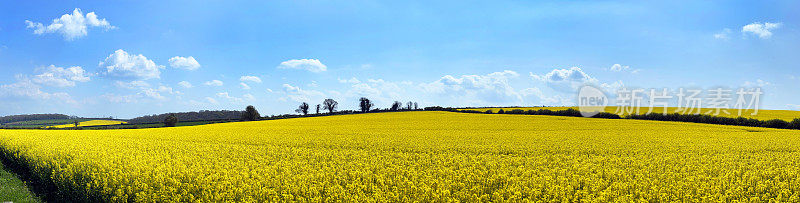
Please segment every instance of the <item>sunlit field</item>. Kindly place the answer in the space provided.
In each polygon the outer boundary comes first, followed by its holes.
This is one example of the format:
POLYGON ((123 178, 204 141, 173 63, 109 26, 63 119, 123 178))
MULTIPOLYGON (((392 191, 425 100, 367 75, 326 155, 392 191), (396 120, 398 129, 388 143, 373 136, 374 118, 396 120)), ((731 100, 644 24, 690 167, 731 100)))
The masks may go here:
MULTIPOLYGON (((703 108, 691 110, 695 112, 690 112, 690 110, 673 107, 667 107, 667 113, 680 113, 685 114, 692 113, 707 114, 712 115, 719 113, 717 116, 728 117, 739 117, 752 118, 762 120, 779 119, 787 121, 790 121, 796 118, 800 118, 800 111, 786 110, 769 110, 759 109, 757 112, 753 109, 742 109, 740 114, 739 109, 724 109, 724 111, 720 110, 718 113, 716 109, 710 108, 703 108), (756 113, 756 115, 751 114, 756 113)), ((485 111, 490 110, 496 113, 501 109, 508 111, 516 109, 529 110, 547 109, 552 110, 579 109, 576 107, 510 107, 506 108, 474 108, 469 110, 485 111)), ((636 108, 633 108, 633 114, 647 114, 650 108, 645 106, 646 107, 639 107, 637 113, 636 108)), ((609 106, 605 108, 605 112, 614 113, 618 112, 618 107, 614 106, 609 106)), ((654 107, 652 110, 653 113, 664 113, 664 107, 654 107)), ((617 113, 623 115, 627 115, 627 113, 617 113)))
POLYGON ((425 111, 363 114, 230 123, 168 128, 113 130, 51 131, 43 130, 0 130, 0 148, 7 156, 27 165, 34 174, 54 182, 58 189, 81 199, 111 201, 335 201, 517 201, 526 200, 569 201, 779 201, 798 202, 800 193, 800 131, 774 129, 671 122, 548 116, 477 114, 425 111))
MULTIPOLYGON (((87 121, 79 122, 79 124, 77 127, 87 127, 96 126, 113 125, 123 124, 127 123, 123 121, 109 120, 89 120, 87 121)), ((76 127, 74 124, 64 124, 62 125, 58 125, 50 126, 48 127, 55 128, 63 128, 76 127)))

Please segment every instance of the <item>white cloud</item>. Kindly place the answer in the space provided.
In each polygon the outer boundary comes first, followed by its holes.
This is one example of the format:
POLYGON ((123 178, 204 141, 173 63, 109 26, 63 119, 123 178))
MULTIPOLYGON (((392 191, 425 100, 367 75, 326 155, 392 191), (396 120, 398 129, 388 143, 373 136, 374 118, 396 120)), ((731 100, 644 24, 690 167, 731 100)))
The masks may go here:
POLYGON ((209 97, 205 97, 206 101, 212 104, 218 104, 218 101, 213 98, 209 97))
POLYGON ((721 32, 714 34, 714 38, 718 39, 727 40, 729 39, 729 36, 732 32, 732 30, 728 28, 724 28, 721 32))
POLYGON ((180 92, 176 91, 175 91, 170 87, 161 85, 157 88, 147 88, 142 91, 143 92, 141 93, 150 98, 161 100, 167 99, 161 94, 171 94, 169 95, 176 94, 180 94, 180 92))
POLYGON ((251 89, 251 87, 245 83, 241 82, 243 83, 240 83, 240 87, 245 90, 247 90, 251 89))
POLYGON ((136 55, 129 54, 121 49, 119 49, 107 57, 104 61, 99 64, 101 67, 105 66, 105 74, 109 76, 124 78, 147 79, 160 78, 160 69, 164 69, 164 66, 160 65, 156 65, 153 61, 140 54, 136 55))
POLYGON ((71 87, 75 86, 76 82, 87 82, 91 79, 82 68, 78 66, 75 66, 68 68, 57 67, 53 65, 49 65, 51 66, 46 67, 43 73, 33 76, 32 81, 36 83, 50 86, 61 87, 71 87))
POLYGON ((308 71, 317 73, 326 71, 327 70, 327 66, 321 63, 319 60, 315 59, 292 59, 294 60, 290 60, 282 62, 278 67, 280 69, 299 69, 308 70, 308 71))
POLYGON ((614 72, 629 72, 634 74, 638 73, 641 69, 633 69, 628 66, 624 66, 619 64, 614 64, 607 70, 614 72))
POLYGON ((54 99, 68 103, 75 103, 75 101, 71 98, 69 94, 61 92, 55 93, 49 93, 42 91, 40 86, 28 79, 18 75, 16 83, 0 85, 0 97, 12 97, 23 98, 38 99, 43 100, 54 99))
POLYGON ((771 37, 772 35, 772 30, 775 29, 779 28, 782 24, 783 23, 771 23, 767 22, 763 23, 764 24, 757 22, 742 26, 741 32, 744 34, 752 34, 757 36, 762 39, 767 39, 771 37))
POLYGON ((446 99, 456 102, 455 105, 481 106, 488 105, 520 105, 523 101, 521 95, 514 90, 509 83, 510 79, 518 77, 520 75, 514 71, 506 70, 502 72, 496 72, 485 75, 464 75, 457 77, 446 75, 440 79, 431 83, 424 83, 419 85, 424 92, 436 94, 447 97, 446 99))
POLYGON ((624 71, 628 70, 629 69, 631 68, 628 66, 623 66, 619 64, 615 64, 611 66, 609 70, 617 72, 624 71))
POLYGON ((247 101, 254 101, 256 100, 254 96, 251 94, 244 94, 242 98, 247 101))
POLYGON ((115 86, 122 88, 129 89, 142 89, 149 88, 150 86, 150 84, 144 81, 137 80, 135 81, 126 82, 120 81, 115 81, 115 86))
POLYGON ((298 86, 294 86, 287 84, 283 84, 283 89, 289 99, 296 102, 306 102, 311 103, 312 101, 321 100, 325 98, 325 94, 321 92, 313 90, 306 90, 302 89, 298 86))
POLYGON ((201 66, 192 56, 186 57, 175 56, 175 57, 170 58, 169 61, 171 67, 176 68, 187 70, 195 70, 201 67, 201 66))
POLYGON ((168 86, 162 85, 158 85, 157 87, 153 87, 148 83, 144 81, 140 81, 135 81, 126 82, 122 81, 115 81, 114 85, 121 88, 133 90, 137 90, 138 93, 131 95, 124 95, 106 94, 102 96, 104 98, 112 102, 120 103, 124 103, 137 102, 142 98, 150 98, 158 100, 165 100, 168 98, 164 95, 178 95, 183 94, 179 91, 177 91, 172 88, 168 86))
POLYGON ((218 80, 210 80, 212 81, 208 81, 204 83, 205 85, 210 86, 223 86, 224 83, 222 81, 218 80))
POLYGON ((540 89, 536 87, 526 88, 518 92, 527 102, 527 104, 530 104, 535 101, 537 105, 567 105, 574 102, 569 98, 559 95, 548 96, 544 93, 540 89))
POLYGON ((131 103, 138 102, 139 95, 120 95, 112 94, 108 93, 110 94, 105 94, 100 96, 100 97, 105 99, 109 101, 109 102, 118 103, 131 103))
POLYGON ((356 83, 360 83, 360 82, 357 78, 353 77, 350 79, 343 79, 339 78, 338 81, 341 83, 351 83, 355 84, 356 83))
POLYGON ((743 84, 744 87, 762 87, 771 85, 772 83, 759 79, 758 78, 755 82, 747 81, 746 80, 743 84))
POLYGON ((146 95, 145 96, 155 99, 162 100, 166 98, 160 94, 156 89, 146 89, 142 92, 146 95))
POLYGON ((248 82, 261 83, 262 81, 259 77, 255 76, 241 76, 240 79, 240 81, 244 82, 248 82))
POLYGON ((552 88, 559 91, 569 92, 573 92, 583 85, 588 84, 596 83, 597 79, 593 78, 587 74, 577 67, 573 67, 569 69, 555 69, 548 73, 544 75, 537 75, 530 72, 530 76, 535 80, 542 81, 552 88))
POLYGON ((254 101, 255 99, 253 95, 249 94, 245 94, 242 98, 230 96, 228 92, 219 92, 221 93, 217 93, 217 97, 222 98, 234 103, 242 103, 246 101, 254 101))
POLYGON ((178 83, 178 85, 184 88, 192 88, 193 86, 190 82, 186 81, 182 81, 178 83))
POLYGON ((98 19, 98 16, 93 12, 88 13, 84 16, 79 8, 75 8, 72 14, 65 14, 58 18, 52 20, 52 23, 46 26, 41 23, 28 20, 25 21, 28 29, 33 29, 34 34, 41 35, 47 33, 60 33, 65 39, 69 41, 86 36, 88 33, 88 27, 99 27, 105 30, 115 29, 116 27, 111 25, 106 19, 98 19))
POLYGON ((616 93, 620 88, 625 87, 624 83, 620 80, 617 81, 610 84, 606 83, 602 83, 600 86, 600 87, 604 92, 609 93, 616 93))

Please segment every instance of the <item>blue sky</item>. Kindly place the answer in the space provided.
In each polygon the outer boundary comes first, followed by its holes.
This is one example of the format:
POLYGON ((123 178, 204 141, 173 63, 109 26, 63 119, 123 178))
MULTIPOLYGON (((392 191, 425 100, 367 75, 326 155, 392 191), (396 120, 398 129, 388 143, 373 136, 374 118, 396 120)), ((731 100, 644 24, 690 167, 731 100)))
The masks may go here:
POLYGON ((616 87, 665 88, 761 87, 764 92, 760 106, 764 109, 800 109, 800 59, 797 55, 800 44, 800 3, 793 1, 752 2, 748 1, 673 1, 667 2, 601 1, 540 2, 518 1, 448 1, 426 2, 396 1, 168 1, 77 2, 3 1, 0 8, 0 77, 0 114, 57 113, 91 117, 110 116, 125 118, 157 113, 211 109, 241 109, 252 103, 264 114, 291 113, 303 101, 316 105, 326 98, 338 99, 342 109, 356 109, 358 97, 369 97, 384 109, 394 101, 416 101, 422 106, 493 106, 574 105, 575 84, 590 84, 611 91, 616 87))

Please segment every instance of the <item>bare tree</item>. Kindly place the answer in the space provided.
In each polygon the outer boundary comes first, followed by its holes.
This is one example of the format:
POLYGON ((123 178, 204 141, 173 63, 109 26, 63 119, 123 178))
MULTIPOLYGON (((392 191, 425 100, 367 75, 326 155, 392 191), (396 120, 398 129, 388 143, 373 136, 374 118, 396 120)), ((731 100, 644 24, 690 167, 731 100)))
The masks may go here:
POLYGON ((336 109, 338 106, 338 102, 332 99, 325 99, 323 103, 323 106, 324 110, 328 110, 330 114, 331 113, 332 113, 337 110, 336 109))
POLYGON ((307 115, 308 113, 309 105, 305 102, 303 102, 298 108, 298 109, 294 110, 298 113, 302 113, 303 115, 307 115))
POLYGON ((401 102, 397 101, 395 101, 392 105, 390 109, 390 110, 395 111, 399 110, 400 109, 401 109, 403 104, 401 102))
POLYGON ((364 97, 360 98, 360 109, 362 112, 366 112, 370 111, 370 109, 375 105, 370 100, 364 97))
POLYGON ((316 107, 316 114, 319 114, 320 113, 320 109, 321 105, 319 104, 317 104, 316 107))
POLYGON ((407 103, 407 110, 412 110, 413 104, 414 103, 410 101, 408 102, 407 103))
POLYGON ((418 106, 417 102, 415 102, 413 103, 414 107, 414 110, 418 110, 418 106))

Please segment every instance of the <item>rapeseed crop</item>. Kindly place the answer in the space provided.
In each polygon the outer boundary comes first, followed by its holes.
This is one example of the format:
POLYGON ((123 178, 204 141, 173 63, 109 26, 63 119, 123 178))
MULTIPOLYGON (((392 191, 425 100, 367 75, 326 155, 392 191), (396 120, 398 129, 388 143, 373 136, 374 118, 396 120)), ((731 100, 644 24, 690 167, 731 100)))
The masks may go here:
POLYGON ((0 150, 5 156, 28 166, 35 175, 55 183, 59 190, 81 199, 104 201, 174 202, 179 201, 222 202, 233 201, 254 202, 277 201, 389 201, 393 202, 470 201, 537 201, 558 202, 577 201, 596 202, 639 201, 661 202, 672 201, 767 201, 800 202, 800 131, 761 128, 637 120, 599 119, 572 117, 488 114, 469 114, 446 112, 399 112, 349 115, 215 124, 198 126, 146 129, 59 131, 33 130, 0 130, 0 150))
MULTIPOLYGON (((109 120, 89 120, 87 121, 79 122, 79 125, 76 127, 87 127, 96 126, 113 125, 123 124, 127 123, 123 121, 109 120)), ((50 126, 48 127, 55 128, 66 128, 75 127, 75 125, 73 124, 65 124, 61 125, 50 126)))

